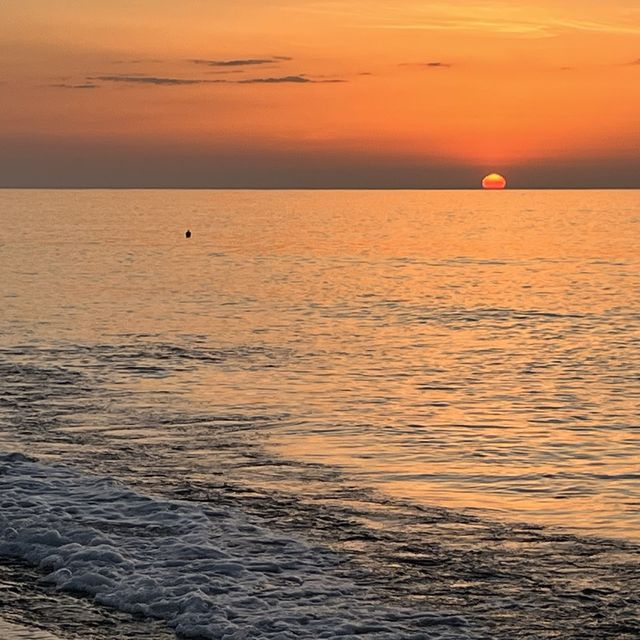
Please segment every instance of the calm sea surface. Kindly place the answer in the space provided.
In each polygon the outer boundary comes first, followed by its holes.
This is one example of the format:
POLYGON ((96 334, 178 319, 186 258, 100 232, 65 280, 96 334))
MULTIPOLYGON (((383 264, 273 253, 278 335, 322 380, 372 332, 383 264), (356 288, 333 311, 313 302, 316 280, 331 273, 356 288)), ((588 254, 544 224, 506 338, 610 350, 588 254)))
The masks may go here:
POLYGON ((202 479, 215 475, 248 488, 322 496, 324 480, 340 476, 353 494, 366 489, 413 503, 484 513, 497 520, 550 524, 589 534, 640 540, 640 195, 637 191, 383 192, 109 191, 0 191, 0 352, 5 378, 0 430, 0 449, 23 451, 41 458, 108 467, 107 460, 126 450, 128 468, 116 472, 135 481, 138 470, 152 466, 159 477, 202 479), (156 462, 141 462, 153 450, 156 462))

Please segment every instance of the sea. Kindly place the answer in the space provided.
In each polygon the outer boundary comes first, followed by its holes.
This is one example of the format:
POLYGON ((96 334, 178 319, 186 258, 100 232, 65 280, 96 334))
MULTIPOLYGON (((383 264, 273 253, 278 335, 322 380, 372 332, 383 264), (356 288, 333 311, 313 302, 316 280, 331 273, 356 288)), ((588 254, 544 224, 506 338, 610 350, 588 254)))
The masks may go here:
POLYGON ((638 640, 640 631, 640 190, 524 191, 0 190, 0 639, 5 640, 261 639, 484 640, 638 640))

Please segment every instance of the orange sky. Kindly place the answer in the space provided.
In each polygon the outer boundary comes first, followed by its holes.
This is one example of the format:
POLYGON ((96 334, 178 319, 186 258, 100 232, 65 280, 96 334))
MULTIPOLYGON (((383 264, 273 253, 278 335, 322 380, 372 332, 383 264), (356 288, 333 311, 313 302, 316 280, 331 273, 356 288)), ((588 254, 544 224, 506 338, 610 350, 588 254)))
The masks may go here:
POLYGON ((0 186, 476 186, 483 174, 494 170, 507 174, 511 186, 640 186, 640 6, 636 0, 578 0, 418 2, 414 0, 225 0, 4 0, 0 8, 0 186))

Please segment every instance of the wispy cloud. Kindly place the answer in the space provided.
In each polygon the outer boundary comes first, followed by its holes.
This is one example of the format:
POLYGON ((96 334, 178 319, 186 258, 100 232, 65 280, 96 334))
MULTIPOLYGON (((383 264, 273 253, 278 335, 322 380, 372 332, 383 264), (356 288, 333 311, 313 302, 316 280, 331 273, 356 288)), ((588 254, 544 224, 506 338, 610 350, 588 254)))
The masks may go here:
POLYGON ((217 83, 226 82, 223 80, 214 80, 192 79, 168 77, 149 76, 139 75, 105 75, 103 76, 94 76, 87 79, 91 81, 97 81, 117 83, 138 84, 164 86, 173 86, 194 85, 212 83, 217 83))
POLYGON ((47 86, 54 88, 71 89, 83 90, 90 89, 95 89, 99 88, 99 85, 91 82, 87 82, 85 83, 80 83, 76 84, 68 83, 55 83, 47 86))
POLYGON ((427 69, 447 69, 452 67, 453 65, 449 63, 438 61, 433 61, 429 62, 409 63, 402 63, 398 66, 409 67, 413 67, 427 69))
POLYGON ((585 31, 601 33, 626 35, 640 35, 640 24, 590 21, 565 19, 557 19, 550 24, 567 29, 581 31, 585 31))
POLYGON ((506 22, 495 22, 474 20, 453 21, 439 21, 398 23, 359 25, 363 28, 387 30, 443 31, 481 31, 507 35, 545 37, 552 35, 546 25, 539 25, 530 23, 506 22))
POLYGON ((238 67, 255 66, 278 63, 278 62, 291 61, 293 58, 286 56, 270 56, 272 57, 258 58, 230 59, 226 60, 194 59, 189 60, 191 63, 213 67, 238 67))
POLYGON ((489 0, 481 5, 469 2, 443 3, 433 2, 390 6, 373 0, 369 0, 367 17, 352 15, 352 26, 365 29, 434 31, 464 31, 518 37, 541 38, 557 36, 563 32, 572 31, 640 35, 640 23, 620 12, 603 12, 600 18, 586 21, 579 12, 548 7, 530 2, 524 3, 501 2, 496 0, 489 0))
POLYGON ((206 74, 213 75, 233 75, 246 73, 246 69, 242 68, 229 68, 225 69, 221 69, 211 70, 205 71, 206 74))
POLYGON ((118 74, 114 75, 87 76, 85 83, 72 84, 68 83, 58 83, 50 86, 62 88, 96 88, 101 86, 95 83, 117 83, 150 86, 161 86, 170 87, 215 84, 284 84, 288 83, 297 84, 313 84, 342 83, 348 81, 340 78, 332 78, 328 79, 308 76, 303 74, 282 76, 246 78, 237 80, 225 78, 218 79, 184 78, 153 76, 149 76, 141 74, 118 74))
POLYGON ((640 35, 640 26, 631 25, 556 19, 543 20, 539 22, 533 21, 491 21, 470 19, 462 20, 440 21, 418 21, 402 23, 382 23, 366 25, 358 25, 362 28, 392 30, 456 31, 468 31, 487 32, 506 35, 536 37, 553 37, 564 31, 581 31, 614 34, 640 35))
POLYGON ((347 81, 343 79, 315 79, 300 75, 294 75, 292 76, 260 78, 253 78, 236 81, 237 84, 268 84, 291 83, 301 84, 308 83, 341 83, 347 81))

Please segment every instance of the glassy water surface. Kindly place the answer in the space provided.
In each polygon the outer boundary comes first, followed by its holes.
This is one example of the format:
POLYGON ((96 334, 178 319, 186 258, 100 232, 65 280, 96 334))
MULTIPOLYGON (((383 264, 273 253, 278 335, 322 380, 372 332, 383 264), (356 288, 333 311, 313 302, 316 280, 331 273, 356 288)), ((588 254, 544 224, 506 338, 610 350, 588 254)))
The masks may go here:
POLYGON ((408 502, 485 513, 498 520, 548 524, 599 536, 640 540, 640 258, 640 194, 634 191, 518 192, 0 191, 0 356, 4 381, 0 450, 19 450, 46 459, 110 467, 110 457, 128 461, 119 474, 134 480, 147 463, 157 478, 232 481, 248 487, 322 496, 327 478, 343 477, 346 501, 366 487, 408 502), (153 464, 142 461, 152 451, 153 464))

